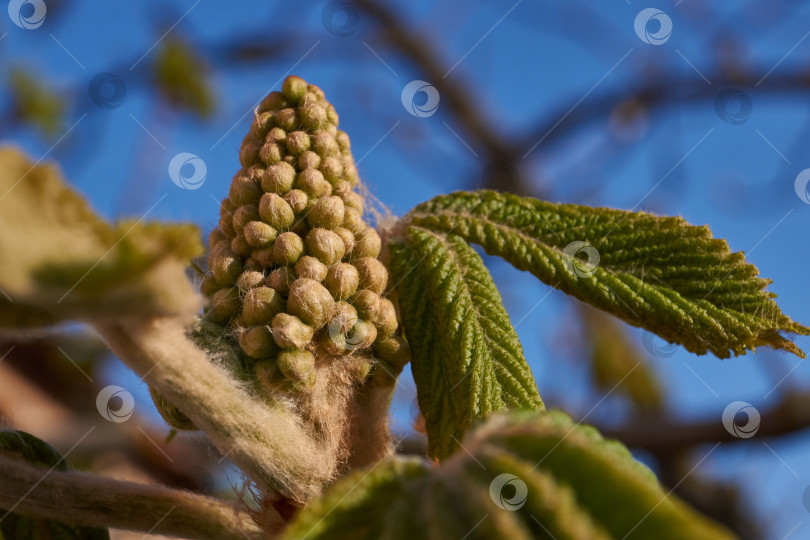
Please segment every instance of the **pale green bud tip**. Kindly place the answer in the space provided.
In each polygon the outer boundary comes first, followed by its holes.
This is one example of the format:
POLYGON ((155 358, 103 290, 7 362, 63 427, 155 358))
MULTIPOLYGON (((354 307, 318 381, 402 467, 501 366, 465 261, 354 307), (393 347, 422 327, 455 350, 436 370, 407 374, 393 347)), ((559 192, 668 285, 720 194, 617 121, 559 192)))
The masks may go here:
POLYGON ((283 373, 286 378, 292 381, 303 383, 304 386, 311 387, 315 382, 315 359, 312 353, 308 351, 297 350, 285 351, 279 354, 277 362, 279 370, 283 373))
POLYGON ((243 231, 244 236, 248 244, 254 248, 261 248, 270 245, 277 237, 277 232, 275 228, 261 221, 251 221, 246 224, 243 231))
POLYGON ((275 315, 285 309, 285 303, 279 292, 272 288, 264 286, 260 286, 249 290, 245 295, 243 301, 242 316, 246 324, 251 326, 270 323, 275 315))
POLYGON ((288 311, 316 329, 322 328, 331 318, 335 307, 335 301, 326 288, 318 282, 308 278, 300 278, 291 283, 288 301, 288 311))
POLYGON ((395 307, 391 301, 385 298, 382 298, 377 315, 372 321, 377 329, 378 331, 378 339, 385 339, 393 335, 396 330, 398 325, 395 307))
MULTIPOLYGON (((370 257, 363 257, 355 261, 354 264, 358 271, 360 278, 360 289, 365 289, 370 290, 378 294, 382 294, 385 290, 387 283, 388 275, 387 270, 383 264, 377 259, 370 257)), ((357 250, 357 246, 355 246, 355 251, 357 250)))
POLYGON ((260 200, 259 213, 261 218, 264 222, 278 230, 284 230, 289 228, 293 223, 295 218, 293 210, 285 200, 277 194, 273 193, 265 193, 260 200))
POLYGON ((369 227, 356 235, 354 248, 352 254, 353 258, 359 258, 368 257, 375 258, 379 255, 381 248, 381 238, 374 228, 369 227))
POLYGON ((289 293, 291 283, 296 279, 294 272, 289 267, 280 267, 271 271, 266 280, 267 285, 274 289, 285 296, 289 293))
POLYGON ((305 246, 299 235, 293 232, 285 232, 278 236, 274 244, 273 252, 273 256, 275 263, 281 266, 293 265, 304 253, 305 246))
POLYGON ((296 263, 295 268, 297 275, 300 277, 312 279, 321 283, 326 278, 329 268, 316 258, 311 256, 304 256, 296 263))
POLYGON ((332 229, 336 228, 342 224, 344 219, 344 202, 340 197, 336 196, 322 197, 314 204, 312 209, 307 216, 308 223, 313 227, 321 227, 327 229, 332 229))
POLYGON ((408 343, 402 338, 398 336, 394 336, 378 341, 374 346, 374 350, 377 357, 386 362, 393 367, 398 370, 402 369, 411 359, 410 349, 408 343))
POLYGON ((307 92, 307 83, 302 78, 292 75, 284 80, 282 84, 282 92, 285 98, 292 102, 297 103, 307 92))
POLYGON ((237 314, 241 306, 238 289, 234 288, 221 289, 212 295, 206 316, 211 320, 218 323, 224 323, 237 314))
POLYGON ((274 318, 271 326, 271 330, 275 343, 280 347, 284 349, 303 349, 312 341, 314 334, 314 329, 310 326, 301 321, 298 317, 285 313, 279 313, 274 318))
POLYGON ((353 265, 345 263, 338 263, 330 267, 325 277, 325 285, 333 297, 338 300, 346 300, 355 293, 359 284, 359 274, 357 270, 353 265))
POLYGON ((305 131, 296 131, 289 134, 287 138, 287 148, 290 153, 294 155, 298 155, 310 149, 310 137, 305 131))
POLYGON ((343 257, 345 253, 345 245, 342 239, 335 232, 321 228, 315 228, 308 233, 305 241, 307 252, 321 261, 325 265, 330 266, 340 261, 343 257))
POLYGON ((278 350, 268 326, 254 326, 240 331, 238 339, 240 346, 245 353, 250 357, 259 359, 273 357, 278 350))
POLYGON ((282 195, 288 192, 292 187, 296 174, 294 167, 282 161, 268 166, 262 177, 261 186, 264 191, 270 193, 274 193, 282 195))
POLYGON ((299 189, 292 189, 283 196, 284 200, 291 206, 295 214, 299 214, 305 210, 309 201, 307 194, 299 189))
POLYGON ((241 274, 237 280, 236 285, 241 294, 244 294, 252 289, 260 286, 265 280, 264 274, 260 271, 254 270, 246 270, 241 274))

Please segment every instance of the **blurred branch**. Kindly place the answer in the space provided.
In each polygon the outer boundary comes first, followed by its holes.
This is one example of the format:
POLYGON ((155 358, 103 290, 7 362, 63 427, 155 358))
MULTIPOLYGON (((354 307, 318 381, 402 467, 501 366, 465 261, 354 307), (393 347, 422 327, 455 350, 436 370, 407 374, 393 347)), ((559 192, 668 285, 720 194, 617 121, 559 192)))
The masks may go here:
MULTIPOLYGON (((261 531, 248 513, 215 499, 183 491, 104 478, 81 472, 59 472, 32 465, 22 460, 0 455, 0 477, 4 478, 0 490, 0 506, 26 516, 88 526, 112 527, 189 538, 234 539, 260 537, 261 531)), ((276 513, 274 522, 279 529, 284 522, 276 513)))
MULTIPOLYGON (((752 440, 735 438, 725 430, 718 412, 717 417, 710 420, 691 422, 682 422, 665 415, 640 418, 617 428, 605 428, 601 430, 605 437, 618 439, 627 446, 644 449, 659 458, 669 458, 698 445, 720 442, 742 442, 752 440)), ((756 435, 755 441, 791 434, 810 427, 810 393, 798 392, 793 391, 785 394, 781 402, 766 410, 760 410, 761 422, 756 435)))

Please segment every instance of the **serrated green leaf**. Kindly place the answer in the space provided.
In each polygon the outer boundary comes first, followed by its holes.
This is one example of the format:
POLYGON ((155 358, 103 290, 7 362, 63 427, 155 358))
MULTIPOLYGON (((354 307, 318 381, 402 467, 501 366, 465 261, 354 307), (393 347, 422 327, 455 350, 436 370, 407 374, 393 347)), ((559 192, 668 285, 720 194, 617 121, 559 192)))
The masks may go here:
POLYGON ((633 325, 642 327, 697 354, 712 353, 721 358, 742 354, 761 345, 789 351, 804 358, 804 353, 782 333, 810 334, 810 328, 795 322, 782 313, 773 299, 776 295, 765 290, 770 281, 759 277, 757 268, 747 263, 742 252, 731 252, 726 241, 713 238, 708 227, 691 226, 681 218, 567 204, 556 204, 490 191, 475 191, 437 197, 416 207, 409 215, 409 223, 437 231, 451 232, 471 242, 482 245, 488 254, 499 255, 520 269, 529 271, 546 283, 615 315, 633 325), (593 256, 587 263, 579 258, 583 255, 593 256))
POLYGON ((647 468, 633 460, 628 450, 616 442, 603 440, 594 429, 573 423, 564 413, 523 412, 494 416, 464 439, 465 452, 459 452, 436 468, 417 460, 388 460, 369 470, 357 472, 340 481, 300 513, 283 534, 282 539, 307 538, 311 540, 345 538, 395 540, 418 537, 427 540, 453 538, 480 539, 499 538, 522 539, 591 540, 607 539, 720 540, 734 538, 729 531, 715 525, 663 490, 647 468))
POLYGON ((55 167, 34 163, 15 148, 0 148, 0 297, 0 327, 23 329, 51 324, 68 318, 108 320, 121 317, 190 315, 197 311, 199 302, 182 270, 192 257, 202 252, 199 234, 193 225, 165 225, 156 223, 126 222, 111 226, 92 211, 85 201, 71 190, 55 167))
POLYGON ((412 366, 420 408, 425 418, 429 441, 429 455, 440 458, 449 456, 474 420, 504 408, 526 408, 542 410, 543 405, 516 334, 489 273, 479 255, 460 236, 439 234, 419 227, 408 227, 405 242, 391 245, 391 270, 397 290, 404 325, 412 351, 412 366))
MULTIPOLYGON (((77 526, 55 521, 36 519, 13 513, 0 509, 0 538, 19 539, 88 540, 109 540, 108 530, 98 528, 77 526)), ((23 431, 0 431, 0 453, 16 455, 28 462, 42 466, 44 475, 50 468, 59 471, 67 471, 68 467, 58 452, 45 442, 23 431)))

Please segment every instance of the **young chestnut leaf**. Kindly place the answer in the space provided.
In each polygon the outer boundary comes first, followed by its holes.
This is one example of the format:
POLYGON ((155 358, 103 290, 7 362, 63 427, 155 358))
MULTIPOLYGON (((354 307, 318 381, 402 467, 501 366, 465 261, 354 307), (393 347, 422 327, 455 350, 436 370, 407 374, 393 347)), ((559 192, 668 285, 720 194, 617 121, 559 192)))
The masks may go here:
POLYGON ((765 290, 770 281, 759 277, 757 268, 746 262, 742 252, 731 252, 726 241, 713 238, 708 227, 691 226, 680 217, 660 217, 647 213, 546 202, 482 189, 475 192, 459 192, 435 198, 414 208, 406 219, 410 224, 437 231, 450 231, 470 242, 480 244, 488 254, 500 256, 521 270, 528 270, 542 281, 616 316, 635 326, 640 326, 697 354, 713 353, 720 358, 743 354, 759 345, 785 350, 804 358, 804 353, 784 333, 810 335, 810 328, 795 322, 783 314, 773 299, 776 295, 765 290))
POLYGON ((604 440, 594 428, 578 425, 562 412, 539 413, 523 411, 494 416, 467 436, 463 442, 466 452, 459 452, 436 468, 416 459, 389 460, 341 480, 301 512, 283 534, 282 539, 305 538, 312 540, 339 538, 395 540, 413 538, 522 539, 543 538, 594 540, 615 538, 676 540, 681 538, 721 540, 734 538, 729 531, 707 520, 673 496, 664 492, 649 469, 638 463, 621 443, 604 440))
POLYGON ((426 421, 430 456, 445 458, 453 452, 474 420, 504 408, 524 408, 543 410, 543 405, 517 336, 489 272, 478 254, 460 236, 439 234, 419 227, 409 227, 404 241, 391 243, 391 269, 398 294, 402 317, 412 351, 412 369, 417 388, 419 405, 426 421))

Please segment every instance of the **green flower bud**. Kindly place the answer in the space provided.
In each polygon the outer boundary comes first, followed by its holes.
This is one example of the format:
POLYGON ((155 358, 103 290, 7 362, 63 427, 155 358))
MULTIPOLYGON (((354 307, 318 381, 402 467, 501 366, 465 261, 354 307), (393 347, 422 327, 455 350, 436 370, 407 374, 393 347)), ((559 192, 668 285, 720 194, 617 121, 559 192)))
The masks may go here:
POLYGON ((208 240, 209 250, 211 250, 216 246, 218 242, 226 240, 227 238, 222 231, 218 228, 214 228, 209 234, 208 240))
POLYGON ((224 198, 220 205, 220 217, 227 215, 231 216, 237 207, 228 198, 224 198))
POLYGON ((251 221, 246 224, 244 228, 243 233, 248 244, 254 248, 261 248, 270 245, 276 238, 278 233, 273 227, 261 221, 251 221))
MULTIPOLYGON (((382 294, 386 288, 388 276, 387 270, 383 264, 377 259, 370 257, 364 257, 356 260, 353 264, 357 268, 360 278, 360 289, 370 290, 378 294, 382 294)), ((355 251, 357 250, 357 246, 355 246, 355 251)))
POLYGON ((306 209, 309 199, 306 193, 299 189, 292 189, 283 195, 284 200, 290 205, 295 214, 299 214, 306 209))
POLYGON ((241 257, 250 257, 252 250, 252 248, 243 235, 239 234, 240 235, 234 237, 230 243, 230 247, 232 251, 241 257))
POLYGON ((233 217, 231 212, 228 212, 221 215, 218 225, 219 228, 228 239, 233 238, 236 234, 233 224, 233 217))
POLYGON ((330 267, 326 275, 324 284, 332 296, 337 300, 345 300, 352 296, 356 291, 359 285, 359 274, 357 270, 353 265, 345 263, 337 263, 330 267))
POLYGON ((333 229, 341 225, 344 219, 344 204, 342 199, 337 196, 328 196, 320 199, 313 205, 312 209, 307 216, 308 223, 313 227, 319 227, 327 229, 333 229))
POLYGON ((343 348, 348 352, 367 348, 373 344, 377 336, 377 331, 375 326, 369 322, 361 319, 357 319, 349 331, 343 334, 343 348))
POLYGON ((311 150, 307 150, 298 156, 298 163, 299 169, 304 170, 311 168, 316 169, 320 166, 321 160, 320 156, 311 150))
MULTIPOLYGON (((335 137, 337 133, 337 129, 336 126, 330 123, 327 123, 327 125, 324 129, 327 133, 333 137, 335 137)), ((339 152, 339 147, 338 150, 339 152)))
POLYGON ((296 156, 310 149, 310 137, 305 131, 294 131, 287 136, 287 148, 290 153, 296 156))
POLYGON ((274 125, 274 114, 270 111, 266 111, 264 112, 260 112, 254 115, 254 120, 251 126, 250 131, 251 135, 259 140, 264 140, 266 134, 274 125))
POLYGON ((327 289, 318 282, 307 278, 297 278, 290 286, 287 309, 289 313, 293 314, 317 330, 329 321, 335 308, 335 302, 327 289))
POLYGON ((339 117, 333 105, 329 104, 326 108, 328 122, 335 126, 339 125, 339 117))
POLYGON ((374 346, 374 350, 375 354, 380 360, 384 361, 394 368, 397 373, 410 361, 411 357, 410 349, 408 343, 402 338, 398 336, 391 337, 377 341, 374 346))
POLYGON ((392 302, 389 299, 381 298, 379 309, 376 315, 371 321, 374 324, 378 331, 378 339, 386 339, 393 335, 398 326, 396 311, 392 302))
POLYGON ((337 301, 335 308, 335 313, 330 323, 330 331, 334 329, 336 331, 340 333, 346 333, 353 327, 358 318, 358 314, 356 308, 351 304, 345 301, 337 301))
POLYGON ((286 193, 291 189, 296 177, 296 173, 295 168, 284 162, 278 162, 267 167, 262 177, 261 184, 261 188, 266 192, 282 195, 286 193))
POLYGON ((268 133, 265 139, 266 144, 271 142, 279 144, 281 146, 286 147, 286 142, 287 132, 280 127, 273 127, 268 133))
POLYGON ((303 127, 309 131, 314 131, 322 129, 328 122, 326 110, 317 102, 312 102, 308 94, 305 98, 307 102, 299 111, 300 120, 303 127))
POLYGON ((242 314, 245 324, 250 326, 259 325, 270 324, 276 314, 285 310, 285 303, 279 292, 269 287, 261 286, 249 290, 245 295, 243 301, 242 314))
POLYGON ((241 302, 237 288, 227 288, 221 289, 212 295, 210 303, 206 315, 211 321, 222 324, 237 314, 241 306, 241 302))
POLYGON ((278 127, 289 133, 295 130, 299 127, 299 121, 297 113, 295 109, 289 108, 280 110, 276 113, 275 122, 278 127))
POLYGON ((261 162, 269 166, 282 161, 286 155, 286 151, 279 143, 273 142, 268 142, 263 145, 259 151, 259 158, 261 162))
POLYGON ((344 257, 349 256, 353 251, 355 243, 355 238, 353 233, 347 229, 342 227, 338 227, 333 230, 343 241, 345 249, 344 253, 344 257))
POLYGON ((292 232, 286 232, 279 235, 274 243, 273 256, 276 263, 281 266, 293 265, 304 253, 304 244, 299 235, 292 232))
POLYGON ((369 227, 356 235, 355 240, 355 244, 352 257, 357 258, 370 257, 375 258, 379 255, 381 248, 381 240, 379 235, 374 228, 369 227))
POLYGON ((312 387, 315 383, 316 378, 315 367, 315 359, 312 353, 308 351, 295 350, 293 351, 285 351, 279 354, 277 361, 278 368, 284 375, 288 379, 294 382, 300 383, 305 387, 312 387))
POLYGON ((258 261, 253 258, 251 252, 251 257, 245 260, 243 264, 243 271, 255 271, 262 272, 264 268, 258 261))
POLYGON ((249 134, 248 135, 241 145, 239 157, 241 165, 245 168, 249 167, 259 159, 259 151, 263 145, 249 134))
POLYGON ((271 326, 271 331, 276 344, 283 349, 303 349, 312 341, 314 334, 314 329, 310 326, 302 322, 298 317, 285 313, 279 313, 273 318, 271 326))
POLYGON ((254 249, 251 253, 251 259, 256 261, 262 269, 271 267, 275 265, 274 250, 274 245, 272 244, 262 248, 254 249))
POLYGON ((303 256, 295 265, 296 274, 300 277, 308 278, 320 282, 321 282, 327 277, 328 268, 316 258, 311 256, 303 256))
POLYGON ((339 129, 335 135, 335 139, 342 154, 350 154, 351 146, 350 139, 347 133, 339 129))
POLYGON ((298 174, 295 181, 295 187, 303 191, 311 198, 317 198, 329 195, 331 194, 331 185, 325 179, 322 173, 316 169, 306 169, 298 174))
POLYGON ((343 176, 350 186, 352 187, 356 186, 359 182, 359 175, 357 171, 356 166, 351 156, 349 155, 344 157, 344 172, 343 176))
POLYGON ((340 261, 345 253, 345 245, 342 239, 334 232, 323 228, 314 228, 307 235, 305 243, 308 254, 314 256, 324 264, 330 266, 340 261))
POLYGON ((254 326, 243 330, 239 334, 238 339, 240 346, 245 353, 252 358, 260 359, 274 356, 277 351, 277 346, 273 340, 272 335, 268 326, 254 326))
POLYGON ((291 284, 296 278, 295 273, 289 267, 281 267, 272 270, 266 279, 266 284, 284 296, 289 294, 291 284))
POLYGON ((234 229, 237 234, 242 234, 244 227, 248 222, 258 220, 259 218, 259 213, 256 207, 257 206, 246 205, 238 207, 233 215, 233 223, 234 229))
POLYGON ((323 158, 334 156, 338 156, 340 153, 337 143, 334 137, 324 130, 319 130, 314 133, 311 139, 312 141, 312 149, 323 158))
POLYGON ((262 193, 260 187, 255 181, 248 177, 243 175, 236 175, 232 181, 229 193, 229 199, 239 206, 250 205, 254 205, 258 203, 262 193))
POLYGON ((366 320, 375 320, 378 316, 380 310, 381 298, 379 294, 369 290, 359 290, 352 300, 352 304, 357 310, 358 316, 366 320))
POLYGON ((290 105, 289 101, 284 96, 281 92, 273 91, 263 99, 259 106, 259 110, 263 111, 267 111, 271 110, 275 111, 289 107, 290 105))
POLYGON ((322 173, 327 181, 335 187, 338 182, 342 180, 343 170, 343 163, 339 158, 333 157, 328 157, 323 159, 320 165, 319 169, 322 173))
POLYGON ((287 230, 293 223, 295 218, 293 210, 287 202, 281 197, 274 193, 265 193, 260 200, 259 209, 260 216, 263 221, 278 230, 287 230))
POLYGON ((307 83, 299 77, 291 75, 286 78, 282 84, 282 92, 285 98, 292 103, 297 103, 304 95, 307 91, 307 83))
POLYGON ((232 285, 243 271, 241 259, 235 252, 229 248, 219 250, 214 254, 211 269, 213 276, 220 285, 227 286, 232 285))
POLYGON ((207 297, 211 297, 214 293, 218 291, 221 287, 211 275, 206 275, 201 282, 200 286, 200 290, 203 295, 207 297))
POLYGON ((242 273, 236 281, 236 285, 238 289, 243 295, 250 290, 258 287, 263 284, 265 277, 261 271, 247 270, 242 273))
POLYGON ((343 200, 346 207, 350 207, 356 209, 362 217, 364 209, 364 198, 359 194, 353 191, 343 191, 340 195, 343 200))
POLYGON ((318 101, 325 101, 325 95, 322 89, 316 85, 312 84, 307 84, 307 93, 311 93, 315 96, 318 101))
POLYGON ((367 226, 363 221, 360 213, 356 208, 346 207, 344 211, 344 220, 342 226, 352 232, 356 234, 364 230, 367 226))

